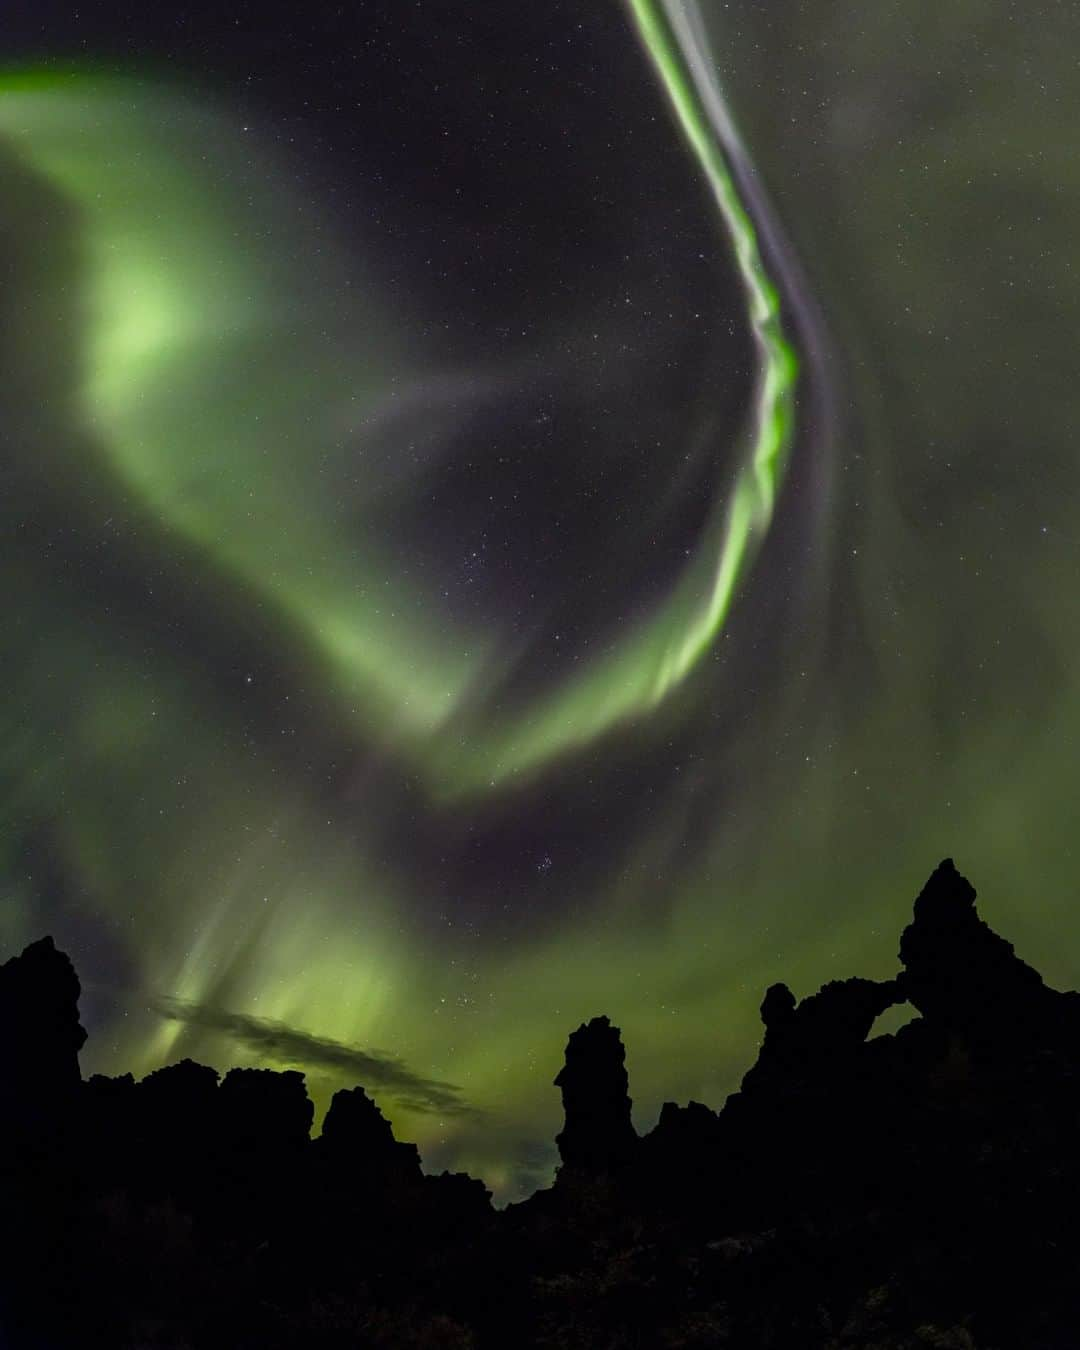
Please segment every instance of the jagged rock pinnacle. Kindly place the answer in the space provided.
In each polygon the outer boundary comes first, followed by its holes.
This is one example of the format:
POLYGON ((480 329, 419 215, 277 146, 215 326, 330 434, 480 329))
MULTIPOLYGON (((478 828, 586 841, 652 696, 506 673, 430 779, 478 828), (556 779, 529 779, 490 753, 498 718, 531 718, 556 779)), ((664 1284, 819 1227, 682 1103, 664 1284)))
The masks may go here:
POLYGON ((634 1155, 639 1140, 631 1122, 631 1109, 624 1049, 619 1028, 612 1026, 606 1016, 599 1016, 570 1034, 566 1049, 564 1067, 553 1082, 562 1090, 566 1126, 556 1139, 564 1166, 595 1174, 611 1172, 623 1167, 634 1155))

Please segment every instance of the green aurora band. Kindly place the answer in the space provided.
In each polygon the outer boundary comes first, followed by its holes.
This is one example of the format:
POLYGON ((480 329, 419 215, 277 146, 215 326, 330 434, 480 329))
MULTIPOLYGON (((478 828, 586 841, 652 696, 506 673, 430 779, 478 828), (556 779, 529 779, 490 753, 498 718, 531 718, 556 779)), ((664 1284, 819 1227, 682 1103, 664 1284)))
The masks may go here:
MULTIPOLYGON (((85 286, 74 414, 98 498, 136 496, 147 518, 247 587, 302 644, 315 685, 365 733, 414 765, 435 800, 498 790, 660 704, 689 674, 719 633, 745 566, 767 527, 792 440, 796 359, 780 328, 779 304, 723 157, 660 13, 640 5, 633 12, 734 246, 761 364, 745 456, 682 578, 654 617, 623 636, 605 658, 500 726, 481 694, 499 680, 484 633, 461 631, 440 642, 437 599, 394 575, 372 539, 361 557, 331 497, 301 478, 295 447, 309 448, 322 408, 347 407, 356 426, 385 413, 401 346, 371 278, 358 276, 352 250, 329 244, 274 181, 261 146, 253 170, 248 133, 174 89, 87 72, 7 74, 0 83, 1 145, 70 207, 85 286), (348 293, 349 314, 329 313, 309 296, 348 293)), ((103 630, 74 601, 38 623, 51 668, 27 665, 25 697, 41 726, 61 726, 77 776, 43 773, 43 753, 14 722, 6 727, 7 820, 47 818, 58 795, 79 799, 55 821, 49 848, 138 955, 146 993, 128 992, 125 1020, 83 1057, 90 1068, 144 1072, 189 1053, 224 1068, 268 1053, 160 1010, 162 994, 179 1006, 214 1007, 351 1045, 383 1046, 459 1086, 484 1117, 448 1117, 412 1107, 406 1094, 379 1094, 398 1128, 426 1151, 478 1172, 503 1196, 542 1179, 550 1148, 536 1164, 532 1119, 551 1110, 539 1065, 552 1051, 552 1027, 618 1003, 641 969, 635 926, 613 946, 609 903, 578 925, 571 949, 559 935, 490 962, 465 947, 448 955, 404 921, 399 882, 362 830, 344 835, 301 795, 256 772, 191 692, 192 674, 158 668, 148 686, 136 638, 103 630), (168 786, 145 790, 153 764, 171 765, 168 786), (543 986, 551 1006, 522 1003, 517 990, 543 986), (134 836, 151 869, 129 861, 134 836), (351 897, 352 919, 340 922, 341 897, 351 897)), ((9 887, 4 932, 14 946, 36 923, 34 897, 9 887)), ((688 974, 680 943, 657 949, 673 1004, 688 974)), ((320 1107, 346 1076, 305 1061, 310 1089, 320 1107)), ((61 283, 35 301, 43 314, 72 306, 61 283)), ((700 952, 710 951, 699 914, 682 919, 700 952)), ((651 840, 626 874, 643 874, 657 846, 651 840)), ((6 873, 17 874, 18 837, 8 838, 6 873)), ((27 610, 43 615, 33 584, 27 577, 27 610)), ((613 892, 612 902, 632 901, 634 880, 613 892)))
MULTIPOLYGON (((746 453, 680 581, 651 618, 633 627, 583 670, 502 723, 481 692, 498 681, 488 638, 474 630, 438 643, 431 639, 433 598, 413 593, 370 544, 364 557, 338 533, 334 503, 318 493, 306 497, 267 446, 300 444, 319 404, 353 404, 357 419, 373 416, 393 345, 376 370, 372 352, 354 339, 344 362, 313 324, 281 334, 297 306, 286 307, 276 255, 241 229, 246 214, 272 214, 273 202, 244 160, 236 133, 170 94, 99 76, 21 74, 0 81, 0 131, 25 162, 78 208, 91 278, 83 405, 86 425, 99 437, 111 471, 172 529, 263 596, 309 647, 341 699, 349 701, 368 735, 377 729, 411 754, 435 799, 484 792, 533 776, 546 765, 656 707, 686 680, 721 633, 740 578, 769 524, 792 443, 798 359, 782 331, 779 295, 765 272, 754 230, 678 44, 658 4, 633 0, 633 17, 715 201, 738 262, 760 364, 746 453), (258 359, 260 406, 212 394, 221 368, 242 372, 258 359), (183 150, 175 129, 186 124, 189 139, 219 146, 218 176, 183 150), (264 344, 268 333, 278 342, 269 372, 264 344), (268 407, 263 396, 268 375, 277 395, 268 407), (288 549, 274 550, 267 541, 288 538, 288 549)), ((370 300, 364 301, 366 323, 387 327, 370 300)), ((277 252, 295 243, 278 224, 277 252)))
MULTIPOLYGON (((445 617, 438 600, 341 519, 302 464, 332 406, 352 428, 385 416, 411 381, 406 342, 361 239, 334 247, 267 171, 274 153, 195 96, 97 74, 4 76, 0 108, 5 237, 53 262, 49 212, 66 221, 84 295, 77 304, 62 264, 5 280, 3 437, 60 503, 53 516, 94 543, 133 496, 159 531, 234 580, 303 656, 295 683, 375 749, 345 820, 248 730, 198 653, 96 610, 96 586, 50 562, 60 530, 19 530, 22 505, 3 492, 5 623, 0 629, 0 956, 54 928, 83 972, 87 1003, 107 993, 123 1010, 90 1035, 83 1071, 144 1073, 185 1053, 213 1064, 297 1064, 320 1108, 332 1090, 362 1076, 176 1015, 195 1006, 400 1058, 424 1078, 457 1085, 482 1118, 426 1108, 390 1087, 374 1091, 401 1136, 418 1142, 427 1167, 468 1168, 508 1199, 548 1178, 559 1114, 554 1078, 568 1031, 599 1012, 623 1027, 637 1128, 650 1128, 664 1099, 720 1104, 753 1057, 762 991, 782 979, 801 997, 833 977, 894 975, 896 936, 930 867, 950 853, 980 889, 980 911, 1057 988, 1080 985, 1072 749, 1080 740, 1076 427, 1080 422, 1074 339, 1080 296, 1075 237, 1080 180, 1069 126, 1078 120, 1078 8, 1037 3, 1023 18, 989 0, 809 3, 778 20, 773 6, 703 6, 713 50, 695 54, 718 75, 849 366, 840 384, 856 427, 840 445, 827 608, 814 609, 774 694, 754 698, 747 721, 710 739, 710 708, 699 708, 703 747, 605 872, 548 876, 529 902, 551 900, 558 922, 507 941, 478 942, 452 889, 418 900, 379 831, 384 764, 417 775, 427 810, 453 810, 542 774, 620 720, 648 712, 667 677, 689 691, 714 619, 732 634, 747 608, 716 609, 722 574, 744 584, 790 449, 795 368, 769 308, 775 298, 726 175, 725 140, 682 37, 687 9, 637 3, 630 13, 730 234, 763 359, 743 463, 740 525, 727 492, 688 572, 658 612, 604 661, 498 725, 488 699, 502 677, 499 635, 445 617), (33 833, 69 889, 63 910, 22 846, 33 833), (79 360, 51 382, 33 373, 68 361, 55 316, 70 316, 79 360), (705 815, 709 841, 683 866, 682 841, 705 815), (71 404, 36 396, 75 383, 71 404), (727 536, 746 550, 722 572, 727 536), (346 292, 348 313, 317 298, 346 292)), ((130 567, 157 594, 153 532, 130 567)))

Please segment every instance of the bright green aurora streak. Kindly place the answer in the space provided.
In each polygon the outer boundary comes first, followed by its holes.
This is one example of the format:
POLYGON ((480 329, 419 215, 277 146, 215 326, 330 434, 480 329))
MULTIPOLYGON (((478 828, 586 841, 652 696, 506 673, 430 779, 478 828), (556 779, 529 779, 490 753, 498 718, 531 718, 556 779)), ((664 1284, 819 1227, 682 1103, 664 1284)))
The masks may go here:
MULTIPOLYGON (((576 10, 586 31, 562 34, 592 81, 553 80, 530 101, 514 68, 454 125, 508 126, 495 187, 456 213, 439 266, 454 266, 497 229, 504 245, 474 305, 467 268, 443 284, 416 250, 456 182, 429 173, 434 95, 368 155, 365 106, 296 111, 267 67, 258 71, 270 118, 142 71, 0 75, 3 266, 0 697, 0 959, 51 930, 84 977, 85 1072, 143 1074, 175 1059, 302 1068, 318 1110, 336 1088, 365 1081, 428 1168, 468 1169, 508 1200, 549 1181, 560 1108, 553 1081, 569 1030, 603 1012, 623 1028, 637 1128, 650 1129, 665 1099, 719 1106, 754 1058, 763 990, 782 979, 802 998, 829 979, 896 974, 896 937, 930 868, 948 854, 977 883, 985 918, 1059 989, 1080 986, 1074 752, 1080 738, 1076 329, 1080 6, 813 0, 784 12, 752 1, 630 0, 576 10), (482 1114, 433 1110, 400 1086, 295 1050, 304 1039, 399 1060, 482 1114), (512 568, 466 587, 461 558, 488 526, 512 568), (477 477, 455 473, 458 451, 485 471, 507 450, 504 494, 469 517, 477 477), (572 529, 549 536, 549 499, 505 507, 533 486, 581 494, 572 529), (709 460, 725 391, 747 424, 709 460), (465 506, 447 538, 425 534, 456 490, 465 506), (609 541, 593 595, 565 594, 609 541), (386 165, 423 182, 415 199, 372 174, 386 165), (551 539, 563 570, 513 550, 551 539), (758 184, 765 181, 793 248, 785 247, 758 184), (257 1034, 281 1026, 293 1037, 288 1055, 257 1034), (632 609, 654 566, 656 607, 632 609), (450 322, 425 346, 416 335, 432 317, 450 322), (249 1039, 216 1028, 213 1017, 240 1019, 249 1039), (501 348, 506 305, 524 320, 501 348), (759 180, 729 120, 736 107, 759 180), (394 504, 405 506, 399 532, 381 528, 394 504), (542 397, 557 415, 533 427, 542 397)), ((387 79, 398 80, 392 41, 431 37, 429 74, 446 62, 432 8, 367 6, 388 17, 387 79)), ((460 8, 499 41, 525 10, 496 5, 460 8)), ((241 33, 236 62, 205 76, 233 89, 249 57, 241 33)), ((169 49, 167 69, 202 68, 200 52, 169 49)))
POLYGON ((358 419, 375 414, 387 359, 353 337, 346 360, 312 321, 296 325, 298 306, 274 254, 240 226, 252 210, 277 218, 277 233, 297 247, 296 230, 244 166, 238 133, 167 92, 91 75, 17 75, 0 82, 0 130, 25 161, 79 208, 90 272, 91 315, 82 398, 86 425, 100 438, 110 468, 156 514, 222 568, 264 596, 319 661, 332 688, 350 705, 365 734, 392 735, 438 799, 483 792, 529 778, 554 760, 657 706, 686 679, 717 639, 750 556, 767 529, 792 442, 797 357, 782 331, 780 305, 719 140, 661 4, 632 0, 632 15, 713 196, 737 258, 760 365, 744 460, 712 514, 701 543, 665 602, 582 670, 503 719, 482 697, 501 675, 490 635, 459 630, 437 639, 433 599, 404 582, 374 544, 341 538, 334 504, 295 481, 295 447, 309 440, 319 406, 352 403, 358 419), (219 173, 193 162, 176 128, 218 149, 219 173), (259 406, 238 393, 258 361, 259 406), (233 368, 237 377, 227 386, 219 372, 233 368), (267 387, 278 390, 271 407, 264 404, 267 387), (268 361, 266 335, 278 345, 268 361))
MULTIPOLYGON (((711 103, 695 82, 683 35, 662 5, 638 2, 629 11, 713 199, 736 262, 758 360, 753 402, 737 462, 678 581, 650 616, 629 622, 610 650, 527 703, 502 712, 494 694, 511 666, 499 633, 446 614, 436 588, 399 568, 379 540, 377 467, 352 514, 342 510, 334 475, 312 471, 394 411, 414 374, 362 239, 343 243, 288 186, 273 153, 224 112, 168 85, 91 73, 22 72, 0 78, 0 148, 26 176, 46 184, 76 248, 77 296, 62 265, 44 270, 37 311, 75 320, 77 367, 50 371, 60 410, 41 435, 58 440, 77 488, 51 473, 47 489, 92 535, 113 501, 139 504, 144 559, 157 538, 179 540, 260 610, 260 622, 304 652, 303 681, 362 744, 403 763, 437 805, 493 797, 665 703, 712 648, 771 517, 793 444, 797 360, 711 103)), ((687 987, 714 988, 717 964, 712 886, 692 882, 662 936, 630 920, 680 804, 666 802, 647 840, 627 844, 602 894, 585 895, 573 929, 471 955, 468 978, 411 907, 407 881, 361 808, 334 820, 304 785, 276 779, 197 683, 202 652, 146 652, 137 633, 81 604, 30 555, 19 563, 35 642, 8 628, 26 687, 2 714, 7 943, 32 938, 40 913, 17 859, 24 822, 49 821, 48 849, 125 951, 135 953, 142 990, 352 1045, 386 1045, 433 1077, 454 1082, 489 1118, 447 1121, 383 1097, 402 1135, 512 1194, 511 1159, 552 1105, 541 1065, 566 1026, 607 1007, 618 1011, 631 1045, 655 1040, 653 1003, 625 998, 646 969, 655 1002, 689 1006, 687 987)), ((89 1047, 90 1068, 142 1073, 187 1053, 225 1067, 252 1061, 251 1047, 151 1011, 139 992, 117 986, 133 1015, 89 1047)), ((678 1028, 682 1053, 697 1065, 717 1056, 716 1031, 704 1020, 678 1028)), ((684 1092, 673 1057, 657 1058, 641 1101, 684 1092)), ((11 198, 12 228, 32 237, 40 203, 11 198)), ((340 1080, 305 1063, 311 1092, 320 1106, 340 1080)), ((729 1019, 723 1032, 732 1046, 753 1035, 752 1011, 729 1019)), ((730 934, 723 959, 731 969, 752 956, 752 945, 730 934)), ((17 448, 32 461, 35 430, 17 448)))

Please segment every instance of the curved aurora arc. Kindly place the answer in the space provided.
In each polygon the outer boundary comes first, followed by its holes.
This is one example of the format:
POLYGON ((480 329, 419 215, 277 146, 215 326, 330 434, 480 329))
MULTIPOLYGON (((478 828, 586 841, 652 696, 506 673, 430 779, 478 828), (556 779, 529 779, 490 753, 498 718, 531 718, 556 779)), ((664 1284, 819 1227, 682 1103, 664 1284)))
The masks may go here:
MULTIPOLYGON (((802 321, 796 271, 755 192, 689 8, 636 3, 629 11, 713 198, 734 254, 757 358, 756 386, 738 461, 680 578, 650 616, 622 629, 609 652, 498 721, 494 691, 507 673, 498 634, 447 620, 436 595, 398 576, 373 541, 347 531, 334 500, 304 470, 333 438, 326 409, 345 409, 354 427, 395 419, 388 384, 407 396, 406 340, 358 270, 359 243, 335 250, 330 229, 313 238, 304 203, 292 201, 254 133, 188 94, 92 73, 0 76, 0 142, 70 213, 82 287, 75 407, 103 500, 136 499, 154 529, 187 542, 304 655, 304 676, 340 725, 406 765, 436 804, 477 806, 626 722, 643 718, 677 690, 711 649, 771 516, 793 446, 797 362, 758 239, 784 292, 784 312, 802 321), (345 295, 349 308, 327 310, 326 296, 345 295)), ((315 793, 283 782, 226 745, 214 708, 196 703, 169 655, 152 673, 125 655, 140 637, 101 625, 109 673, 95 674, 95 640, 63 630, 68 667, 85 668, 97 721, 74 747, 113 790, 60 809, 59 853, 134 957, 143 1009, 90 1044, 100 1071, 144 1073, 189 1053, 223 1068, 255 1061, 301 1066, 318 1106, 343 1082, 326 1069, 341 1046, 389 1046, 433 1082, 457 1084, 484 1120, 438 1120, 387 1090, 394 1126, 432 1161, 441 1150, 504 1193, 516 1184, 504 1163, 551 1102, 541 1065, 568 1024, 604 1008, 618 1010, 630 1045, 647 1043, 649 1006, 625 1002, 646 964, 668 1006, 685 999, 686 982, 716 980, 714 907, 689 886, 664 943, 632 921, 638 863, 655 842, 627 841, 610 891, 587 896, 571 938, 554 932, 472 954, 464 939, 444 950, 429 914, 411 928, 409 874, 349 803, 339 820, 315 793), (162 816, 142 757, 182 766, 207 785, 179 826, 162 816), (124 852, 133 833, 151 861, 136 915, 124 852), (291 1028, 324 1056, 285 1058, 272 1049, 277 1028, 291 1028), (216 1012, 252 1032, 248 1040, 214 1032, 216 1012), (115 750, 138 744, 129 766, 115 750), (545 1003, 520 993, 543 988, 545 1003)), ((713 1031, 680 1027, 680 1049, 700 1064, 716 1055, 713 1031)), ((747 960, 753 943, 728 935, 723 961, 747 960)), ((685 1085, 667 1081, 664 1063, 649 1090, 679 1096, 685 1085)), ((746 1041, 754 1029, 732 1019, 724 1034, 746 1041)), ((50 697, 71 686, 43 681, 50 697)))
MULTIPOLYGON (((351 404, 358 422, 381 414, 377 388, 394 362, 392 337, 378 359, 353 340, 342 357, 316 329, 290 334, 277 359, 279 393, 269 418, 225 392, 217 370, 232 367, 239 384, 268 332, 277 341, 293 319, 272 250, 239 229, 256 198, 271 208, 245 160, 243 134, 174 94, 96 75, 26 73, 0 81, 0 135, 79 212, 92 313, 81 402, 112 472, 167 524, 244 585, 262 594, 319 663, 330 687, 351 703, 363 734, 387 737, 410 758, 437 800, 481 793, 530 776, 554 760, 657 706, 689 676, 719 635, 746 567, 769 525, 794 436, 797 357, 783 330, 779 292, 769 277, 730 163, 740 151, 689 7, 631 0, 629 10, 713 196, 736 257, 759 362, 743 457, 678 582, 650 616, 627 628, 602 655, 500 723, 482 696, 501 679, 490 635, 451 625, 452 637, 432 638, 433 598, 404 583, 376 550, 341 537, 333 504, 266 470, 266 437, 310 438, 316 407, 351 404), (179 124, 215 147, 222 175, 184 155, 169 129, 179 124), (287 549, 267 548, 272 536, 288 540, 287 549)), ((368 319, 378 303, 364 295, 368 319)))

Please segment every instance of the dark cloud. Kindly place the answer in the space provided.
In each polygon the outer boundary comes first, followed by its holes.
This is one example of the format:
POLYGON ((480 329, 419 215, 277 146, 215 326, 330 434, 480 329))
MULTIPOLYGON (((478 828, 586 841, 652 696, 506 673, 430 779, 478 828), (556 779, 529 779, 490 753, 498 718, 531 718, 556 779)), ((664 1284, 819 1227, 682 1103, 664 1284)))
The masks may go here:
POLYGON ((163 996, 152 999, 152 1006, 162 1017, 222 1033, 250 1050, 283 1063, 340 1072, 356 1078, 367 1089, 380 1090, 413 1111, 477 1118, 481 1113, 462 1099, 460 1089, 455 1085, 416 1074, 398 1058, 385 1052, 368 1050, 327 1038, 319 1037, 275 1021, 163 996))

